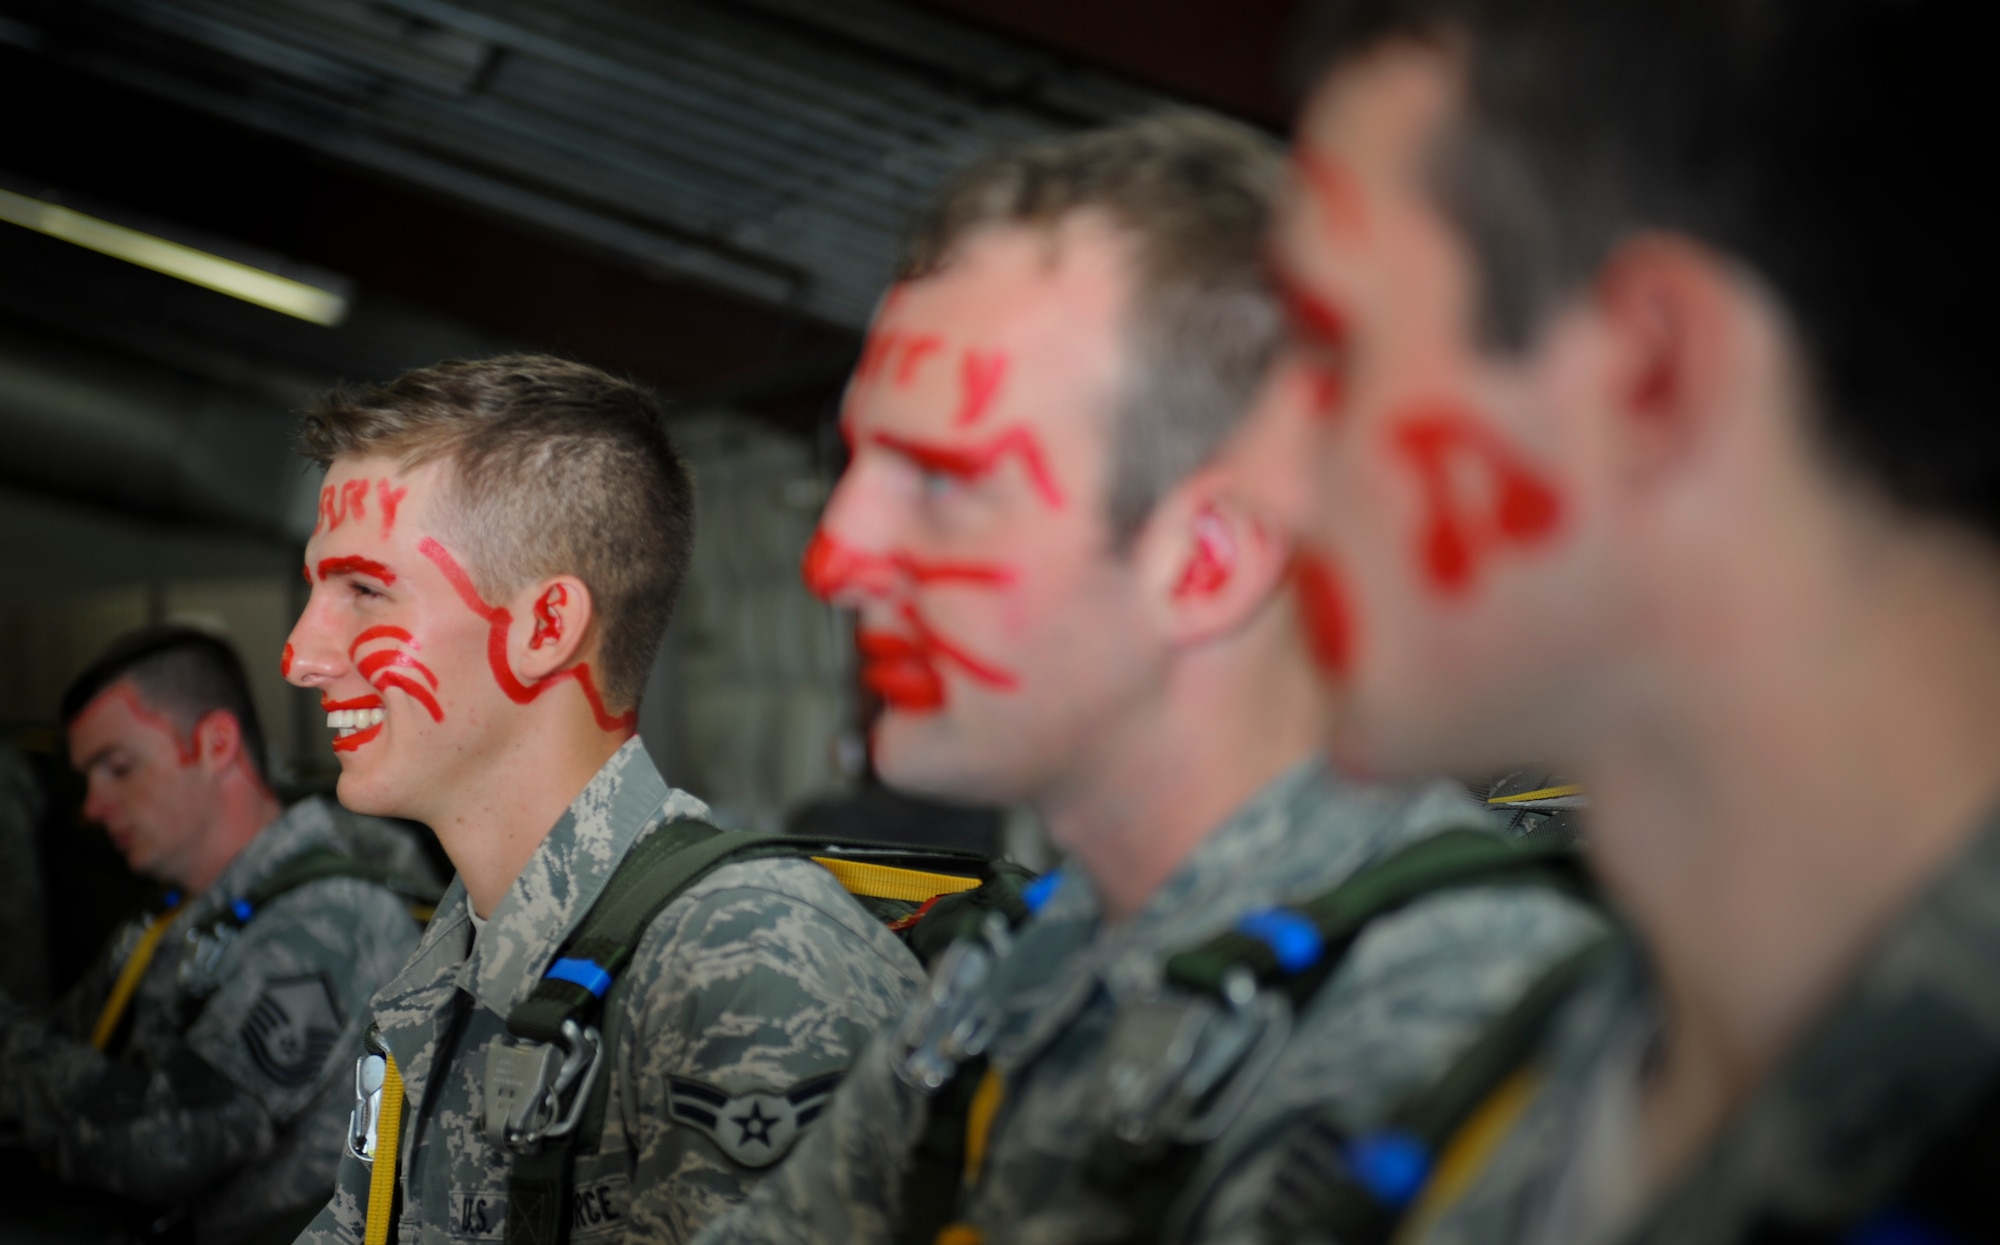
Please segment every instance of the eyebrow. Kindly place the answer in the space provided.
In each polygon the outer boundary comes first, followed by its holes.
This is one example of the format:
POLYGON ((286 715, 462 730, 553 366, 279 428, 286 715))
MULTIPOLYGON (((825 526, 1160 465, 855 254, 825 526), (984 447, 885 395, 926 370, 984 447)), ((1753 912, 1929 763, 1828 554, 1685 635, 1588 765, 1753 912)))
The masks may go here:
POLYGON ((346 556, 324 559, 318 565, 318 572, 322 581, 339 574, 363 574, 375 578, 386 585, 393 585, 397 578, 393 570, 381 562, 359 556, 346 556))
POLYGON ((1019 456, 1037 491, 1049 506, 1060 509, 1063 505, 1063 498, 1046 461, 1040 443, 1028 428, 1016 426, 982 443, 966 446, 949 446, 915 440, 884 432, 873 433, 870 439, 873 443, 907 458, 925 470, 967 480, 983 477, 995 471, 1003 460, 1010 456, 1019 456))
POLYGON ((1296 332, 1323 346, 1337 348, 1347 346, 1350 336, 1348 318, 1332 301, 1309 289, 1288 275, 1280 264, 1269 264, 1269 276, 1276 286, 1287 316, 1296 332))

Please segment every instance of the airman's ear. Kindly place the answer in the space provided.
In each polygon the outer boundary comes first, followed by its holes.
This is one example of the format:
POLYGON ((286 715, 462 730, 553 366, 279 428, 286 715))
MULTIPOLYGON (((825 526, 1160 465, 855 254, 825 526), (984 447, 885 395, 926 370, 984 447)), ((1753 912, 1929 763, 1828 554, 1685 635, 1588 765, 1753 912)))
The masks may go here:
POLYGON ((217 708, 202 716, 192 727, 192 749, 195 763, 211 774, 220 772, 233 764, 244 755, 245 749, 241 725, 234 714, 217 708))
POLYGON ((1222 471, 1211 469, 1196 473, 1162 500, 1141 536, 1142 570, 1151 599, 1162 614, 1171 643, 1193 645, 1224 637, 1246 626, 1281 589, 1291 549, 1270 516, 1222 471))
POLYGON ((1617 459, 1627 479, 1645 481, 1674 470, 1721 429, 1736 398, 1747 360, 1739 343, 1741 283, 1723 258, 1689 240, 1655 235, 1633 239, 1620 246, 1600 269, 1592 301, 1609 352, 1599 399, 1614 417, 1617 459))
POLYGON ((594 603, 589 590, 576 575, 558 575, 530 585, 514 596, 509 608, 515 620, 508 634, 509 661, 523 683, 532 684, 561 672, 587 657, 585 645, 594 617, 594 603))

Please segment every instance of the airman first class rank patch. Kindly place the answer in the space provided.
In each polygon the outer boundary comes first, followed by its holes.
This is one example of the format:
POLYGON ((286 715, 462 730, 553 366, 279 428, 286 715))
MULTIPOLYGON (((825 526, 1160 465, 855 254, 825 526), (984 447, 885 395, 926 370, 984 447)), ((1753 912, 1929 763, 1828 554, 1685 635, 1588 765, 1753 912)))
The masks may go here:
POLYGON ((322 975, 314 974, 270 981, 240 1030, 246 1049, 259 1070, 277 1084, 295 1088, 308 1084, 319 1074, 338 1042, 341 1024, 337 1006, 322 975))
POLYGON ((732 1096, 705 1082, 674 1076, 669 1077, 669 1108, 671 1117, 706 1133, 731 1160, 748 1167, 764 1167, 775 1162, 789 1151, 802 1129, 818 1117, 843 1074, 831 1073, 802 1082, 782 1094, 750 1093, 732 1096))

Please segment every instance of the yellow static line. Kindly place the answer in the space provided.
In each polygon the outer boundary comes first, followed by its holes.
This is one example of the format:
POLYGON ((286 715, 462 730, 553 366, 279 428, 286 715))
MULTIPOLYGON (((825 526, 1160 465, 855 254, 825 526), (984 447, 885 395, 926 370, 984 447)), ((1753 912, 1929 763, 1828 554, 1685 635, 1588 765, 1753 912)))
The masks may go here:
POLYGON ((975 889, 981 884, 977 878, 920 871, 830 857, 810 858, 834 875, 850 893, 864 897, 921 902, 942 894, 951 894, 975 889))
POLYGON ((385 1072, 377 1121, 376 1144, 371 1169, 363 1245, 387 1245, 391 1229, 397 1173, 400 1118, 404 1095, 403 1082, 394 1055, 385 1051, 385 1072))
POLYGON ((1582 784, 1566 784, 1513 795, 1490 797, 1485 802, 1490 805, 1509 804, 1579 795, 1583 793, 1582 784))
POLYGON ((155 953, 160 939, 177 912, 170 910, 154 919, 141 935, 127 959, 95 1023, 91 1036, 91 1044, 100 1051, 105 1050, 115 1033, 135 992, 155 953))

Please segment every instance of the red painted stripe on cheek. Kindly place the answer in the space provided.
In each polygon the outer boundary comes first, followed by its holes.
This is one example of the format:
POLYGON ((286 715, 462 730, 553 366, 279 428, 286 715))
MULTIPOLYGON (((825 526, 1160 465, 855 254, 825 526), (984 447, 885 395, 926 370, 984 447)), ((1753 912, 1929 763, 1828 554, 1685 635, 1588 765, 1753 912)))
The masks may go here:
POLYGON ((425 537, 419 543, 419 551, 439 568, 466 606, 489 624, 488 658, 491 671, 500 691, 517 704, 526 704, 566 679, 574 679, 585 696, 598 727, 608 732, 629 732, 636 728, 636 710, 613 716, 606 709, 587 663, 580 663, 547 678, 533 687, 524 684, 513 674, 507 658, 507 642, 512 612, 484 601, 466 571, 435 538, 425 537))

